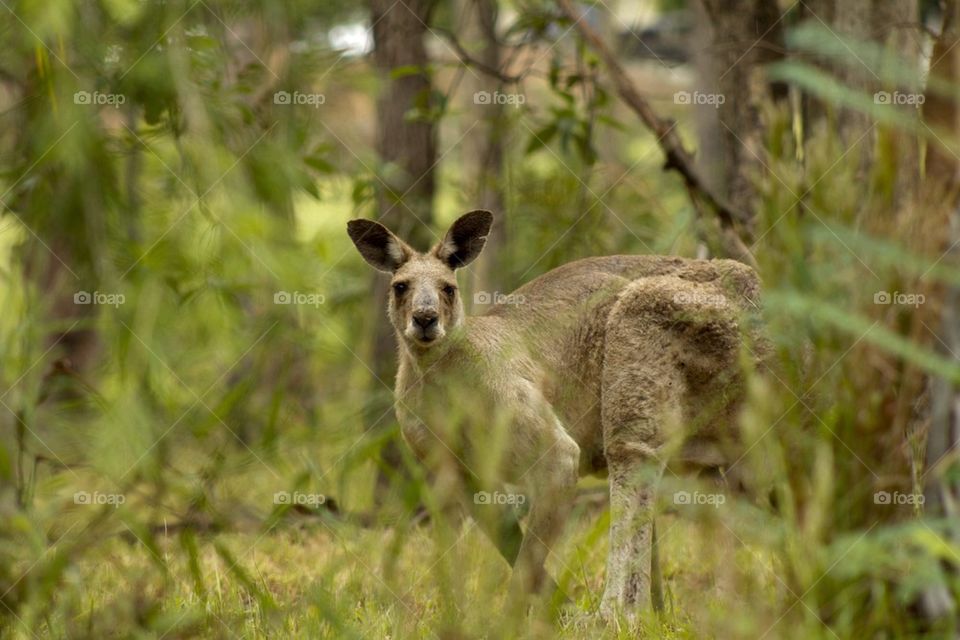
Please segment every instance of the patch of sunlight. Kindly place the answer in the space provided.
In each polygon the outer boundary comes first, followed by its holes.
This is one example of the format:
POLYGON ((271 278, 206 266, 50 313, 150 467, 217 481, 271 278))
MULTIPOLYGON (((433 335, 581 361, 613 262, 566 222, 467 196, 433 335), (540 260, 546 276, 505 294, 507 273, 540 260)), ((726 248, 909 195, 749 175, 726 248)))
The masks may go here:
POLYGON ((345 177, 333 177, 317 181, 317 187, 323 195, 319 200, 305 193, 301 193, 295 198, 294 205, 298 240, 307 241, 321 233, 328 234, 340 231, 345 235, 345 225, 347 221, 358 216, 352 198, 353 182, 345 177))
POLYGON ((11 261, 13 248, 22 242, 25 238, 28 232, 26 228, 15 216, 5 215, 0 220, 0 264, 5 270, 11 266, 11 261))

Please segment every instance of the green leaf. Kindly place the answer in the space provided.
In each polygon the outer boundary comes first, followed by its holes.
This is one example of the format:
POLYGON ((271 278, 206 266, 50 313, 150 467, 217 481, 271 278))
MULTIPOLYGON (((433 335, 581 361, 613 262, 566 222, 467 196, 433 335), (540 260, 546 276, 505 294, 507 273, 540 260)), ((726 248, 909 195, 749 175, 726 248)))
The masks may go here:
POLYGON ((581 160, 588 165, 591 165, 595 163, 597 159, 597 155, 592 145, 591 140, 586 134, 579 134, 572 137, 581 160))
POLYGON ((323 157, 318 155, 311 155, 304 158, 304 163, 308 166, 317 171, 324 174, 334 174, 337 170, 335 166, 323 157))
POLYGON ((196 540, 196 536, 192 529, 185 527, 180 536, 180 540, 181 546, 187 554, 188 568, 194 583, 194 590, 197 596, 203 601, 206 597, 206 589, 199 559, 199 552, 196 540))
POLYGON ((558 131, 556 124, 549 124, 533 134, 528 143, 526 148, 525 153, 529 154, 545 147, 556 135, 558 131))
POLYGON ((426 75, 428 71, 428 67, 419 65, 405 65, 392 68, 390 71, 390 75, 391 79, 400 79, 413 76, 422 75, 426 75))

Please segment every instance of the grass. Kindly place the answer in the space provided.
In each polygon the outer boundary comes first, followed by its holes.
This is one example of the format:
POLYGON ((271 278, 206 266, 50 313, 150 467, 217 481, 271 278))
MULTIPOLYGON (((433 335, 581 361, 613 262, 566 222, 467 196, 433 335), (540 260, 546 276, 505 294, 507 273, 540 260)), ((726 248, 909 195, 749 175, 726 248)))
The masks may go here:
MULTIPOLYGON (((541 601, 527 610, 508 597, 509 568, 471 520, 444 520, 393 527, 364 527, 330 516, 305 515, 289 511, 280 518, 265 517, 273 505, 270 495, 277 481, 265 468, 255 464, 209 491, 219 512, 230 511, 231 532, 200 534, 178 530, 173 517, 157 516, 157 531, 145 530, 140 522, 150 502, 136 493, 110 513, 110 532, 98 538, 62 575, 54 608, 39 619, 32 619, 31 606, 25 607, 19 624, 9 629, 11 638, 52 637, 111 637, 136 630, 137 637, 178 638, 190 637, 449 638, 470 637, 637 638, 637 629, 605 625, 595 613, 602 593, 609 517, 605 502, 596 500, 598 482, 589 480, 548 566, 571 600, 555 610, 541 601)), ((721 507, 673 508, 659 518, 667 608, 661 616, 647 615, 638 631, 642 637, 670 638, 791 636, 797 618, 777 619, 791 593, 777 575, 775 553, 750 538, 749 506, 735 498, 721 507), (730 611, 747 609, 751 615, 731 616, 730 611)), ((87 535, 82 529, 96 507, 79 505, 72 508, 73 519, 56 520, 65 541, 87 535)), ((61 482, 38 487, 38 514, 57 501, 42 495, 56 487, 59 501, 72 489, 61 482)), ((16 567, 17 576, 32 563, 44 564, 61 551, 61 543, 16 567)), ((279 464, 275 467, 286 479, 294 466, 279 464)), ((806 635, 819 625, 805 626, 806 635)))

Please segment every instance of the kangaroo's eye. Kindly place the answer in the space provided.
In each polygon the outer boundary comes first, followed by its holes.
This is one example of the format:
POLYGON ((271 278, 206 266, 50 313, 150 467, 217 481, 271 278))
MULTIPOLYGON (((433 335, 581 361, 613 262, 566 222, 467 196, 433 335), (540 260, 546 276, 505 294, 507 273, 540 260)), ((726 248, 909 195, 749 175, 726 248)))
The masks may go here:
POLYGON ((402 295, 407 289, 407 284, 403 282, 398 282, 393 284, 393 289, 396 295, 402 295))
POLYGON ((448 296, 449 297, 453 297, 456 292, 456 288, 454 286, 450 285, 445 285, 442 290, 444 294, 448 296))

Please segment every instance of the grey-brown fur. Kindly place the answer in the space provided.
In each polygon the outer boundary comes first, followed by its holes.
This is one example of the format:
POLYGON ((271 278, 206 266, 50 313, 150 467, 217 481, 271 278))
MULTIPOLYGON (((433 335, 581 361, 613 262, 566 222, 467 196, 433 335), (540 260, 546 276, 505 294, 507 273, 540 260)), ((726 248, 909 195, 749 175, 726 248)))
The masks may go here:
MULTIPOLYGON (((495 305, 484 315, 465 318, 453 271, 479 255, 492 221, 491 213, 477 210, 458 219, 440 244, 425 255, 418 253, 374 221, 354 220, 347 229, 361 253, 374 267, 392 274, 392 284, 407 287, 391 294, 388 311, 398 334, 400 363, 396 386, 396 408, 404 437, 418 458, 441 478, 452 469, 472 487, 490 490, 505 483, 521 487, 532 499, 526 533, 518 550, 501 544, 501 551, 514 565, 514 587, 537 591, 549 582, 542 565, 570 510, 578 477, 589 473, 609 474, 612 513, 611 541, 602 611, 607 616, 619 610, 631 614, 651 604, 652 513, 656 486, 666 464, 719 467, 728 458, 740 385, 738 360, 745 335, 753 333, 742 326, 759 301, 759 279, 750 267, 730 260, 707 261, 657 256, 614 256, 583 259, 558 268, 517 289, 509 303, 495 305)), ((487 511, 474 507, 478 519, 490 519, 487 511)))

